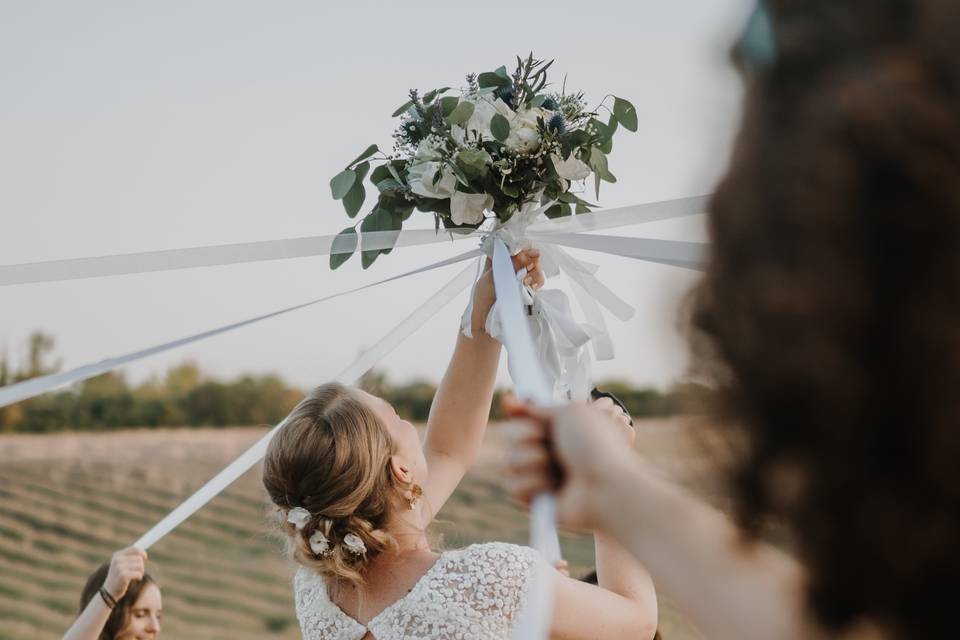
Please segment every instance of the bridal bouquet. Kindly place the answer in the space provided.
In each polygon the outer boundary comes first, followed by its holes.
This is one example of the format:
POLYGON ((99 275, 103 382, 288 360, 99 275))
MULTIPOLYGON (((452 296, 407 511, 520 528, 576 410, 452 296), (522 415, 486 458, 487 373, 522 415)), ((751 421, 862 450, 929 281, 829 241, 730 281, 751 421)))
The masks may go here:
MULTIPOLYGON (((365 179, 378 191, 376 204, 359 223, 362 266, 366 268, 382 253, 390 253, 391 248, 362 249, 363 232, 399 230, 415 210, 433 214, 436 228, 476 230, 488 217, 503 223, 529 204, 556 202, 544 212, 551 218, 590 211, 591 204, 580 198, 570 185, 593 176, 597 198, 601 181, 616 182, 607 164, 614 134, 620 126, 630 131, 637 131, 637 113, 630 101, 610 95, 590 110, 582 94, 552 90, 546 75, 553 61, 534 60, 532 54, 525 59, 519 58, 512 74, 503 66, 491 72, 466 75, 466 85, 458 90, 445 87, 421 93, 411 89, 408 100, 392 114, 400 119, 391 154, 384 154, 373 144, 330 181, 333 198, 341 200, 348 216, 355 219, 366 198, 365 179), (601 117, 601 108, 610 114, 605 122, 601 117), (612 97, 612 107, 605 104, 612 97)), ((358 249, 357 224, 342 230, 335 241, 350 252, 331 254, 330 264, 335 270, 358 249)))

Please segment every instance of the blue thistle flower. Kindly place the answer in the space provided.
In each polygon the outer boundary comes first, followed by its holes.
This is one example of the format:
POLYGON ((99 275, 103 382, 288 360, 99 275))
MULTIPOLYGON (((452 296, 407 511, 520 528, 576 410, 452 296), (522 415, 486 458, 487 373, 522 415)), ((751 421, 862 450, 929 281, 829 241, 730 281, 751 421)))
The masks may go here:
POLYGON ((494 92, 494 96, 500 99, 509 106, 511 106, 515 95, 514 90, 512 86, 499 86, 494 92))
POLYGON ((557 102, 551 97, 546 98, 541 106, 547 110, 554 111, 558 110, 559 106, 557 102))
POLYGON ((547 130, 551 132, 561 134, 565 133, 566 127, 566 121, 561 113, 554 113, 547 122, 546 125, 547 130))

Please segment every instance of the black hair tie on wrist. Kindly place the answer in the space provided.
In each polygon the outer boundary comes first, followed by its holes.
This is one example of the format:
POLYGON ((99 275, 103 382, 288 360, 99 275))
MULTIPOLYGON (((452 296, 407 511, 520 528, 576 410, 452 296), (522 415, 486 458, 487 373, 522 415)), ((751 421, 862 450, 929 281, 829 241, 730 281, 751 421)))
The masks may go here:
POLYGON ((633 427, 634 423, 631 415, 624 403, 611 393, 602 391, 595 387, 590 391, 591 399, 596 400, 604 397, 608 398, 621 409, 629 421, 630 426, 633 427))
POLYGON ((99 594, 108 608, 112 610, 116 608, 117 604, 117 600, 103 587, 99 588, 99 594))

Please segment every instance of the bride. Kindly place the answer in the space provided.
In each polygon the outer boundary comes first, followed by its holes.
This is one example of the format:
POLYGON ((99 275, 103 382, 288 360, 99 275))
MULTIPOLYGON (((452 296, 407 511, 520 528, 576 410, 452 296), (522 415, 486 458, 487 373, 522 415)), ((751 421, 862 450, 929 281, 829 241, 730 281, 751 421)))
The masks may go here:
MULTIPOLYGON (((495 542, 439 553, 431 549, 425 530, 476 459, 488 419, 501 346, 483 331, 484 321, 496 298, 489 268, 475 287, 471 339, 460 334, 450 363, 433 402, 423 446, 413 425, 399 417, 388 402, 358 389, 335 384, 321 385, 301 402, 272 441, 264 460, 263 483, 280 516, 293 558, 300 566, 295 577, 296 609, 304 637, 309 640, 479 639, 508 638, 524 604, 537 554, 531 548, 495 542)), ((596 538, 599 587, 576 581, 554 572, 555 593, 552 638, 653 638, 657 623, 656 595, 645 567, 608 539, 596 538)), ((515 269, 527 268, 525 284, 537 290, 544 283, 537 250, 527 250, 514 257, 515 269)))

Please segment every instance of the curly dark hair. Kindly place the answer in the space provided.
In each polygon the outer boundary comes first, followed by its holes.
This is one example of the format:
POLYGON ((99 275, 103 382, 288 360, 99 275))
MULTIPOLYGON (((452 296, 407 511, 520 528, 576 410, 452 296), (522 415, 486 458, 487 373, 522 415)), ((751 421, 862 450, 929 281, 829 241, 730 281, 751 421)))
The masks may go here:
POLYGON ((777 52, 772 65, 745 74, 748 91, 744 118, 731 167, 710 204, 711 253, 707 273, 692 297, 692 337, 699 360, 719 375, 726 412, 722 421, 745 447, 730 476, 740 524, 754 534, 772 522, 787 524, 809 575, 809 605, 816 619, 828 629, 840 630, 857 620, 869 620, 894 637, 942 638, 956 635, 956 598, 960 591, 960 271, 960 4, 955 0, 777 0, 769 3, 777 52))

